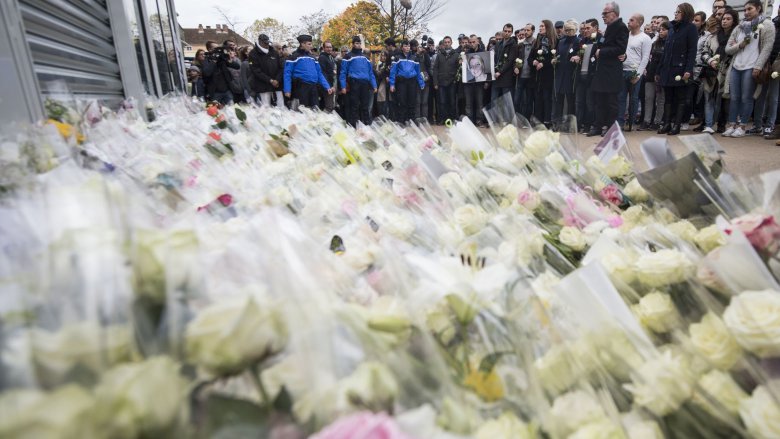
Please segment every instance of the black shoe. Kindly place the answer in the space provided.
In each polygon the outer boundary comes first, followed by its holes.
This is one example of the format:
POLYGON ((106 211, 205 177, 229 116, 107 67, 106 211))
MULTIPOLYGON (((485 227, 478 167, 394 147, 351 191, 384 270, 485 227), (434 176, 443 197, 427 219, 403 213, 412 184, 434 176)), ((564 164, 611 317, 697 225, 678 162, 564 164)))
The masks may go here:
POLYGON ((625 128, 624 132, 631 132, 633 128, 632 124, 630 122, 625 128))
POLYGON ((648 123, 646 122, 642 122, 638 128, 638 131, 646 131, 650 129, 650 127, 648 123))
POLYGON ((701 124, 692 130, 692 131, 697 132, 702 132, 704 129, 704 124, 701 124))
POLYGON ((586 134, 587 137, 591 137, 600 135, 601 134, 601 130, 598 129, 594 127, 595 128, 591 128, 586 134))
POLYGON ((666 134, 670 132, 672 128, 671 125, 672 124, 664 124, 658 129, 657 134, 666 134))
POLYGON ((674 124, 669 132, 667 132, 667 135, 677 135, 679 134, 681 129, 681 125, 679 124, 674 124))

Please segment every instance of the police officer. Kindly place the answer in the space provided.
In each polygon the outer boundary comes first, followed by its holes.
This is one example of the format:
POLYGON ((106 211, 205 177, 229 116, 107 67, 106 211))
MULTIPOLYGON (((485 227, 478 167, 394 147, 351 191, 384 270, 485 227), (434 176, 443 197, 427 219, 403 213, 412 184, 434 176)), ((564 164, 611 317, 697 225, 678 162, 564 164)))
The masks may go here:
POLYGON ((340 81, 342 95, 348 93, 349 109, 348 121, 352 126, 356 126, 359 114, 361 122, 368 126, 371 122, 369 108, 374 94, 377 90, 376 80, 371 63, 364 54, 360 37, 354 36, 352 40, 352 50, 345 55, 341 62, 340 81))
POLYGON ((284 73, 284 93, 286 97, 292 97, 292 109, 297 110, 299 105, 311 108, 318 107, 318 97, 317 83, 331 95, 335 90, 330 86, 324 76, 317 60, 311 53, 312 45, 312 37, 308 35, 298 35, 299 48, 289 56, 285 64, 284 73))
POLYGON ((404 39, 401 44, 401 52, 393 62, 391 68, 389 81, 391 93, 395 93, 395 97, 398 103, 398 108, 399 114, 397 119, 401 124, 415 118, 418 90, 424 89, 425 85, 417 55, 410 50, 410 42, 404 39))

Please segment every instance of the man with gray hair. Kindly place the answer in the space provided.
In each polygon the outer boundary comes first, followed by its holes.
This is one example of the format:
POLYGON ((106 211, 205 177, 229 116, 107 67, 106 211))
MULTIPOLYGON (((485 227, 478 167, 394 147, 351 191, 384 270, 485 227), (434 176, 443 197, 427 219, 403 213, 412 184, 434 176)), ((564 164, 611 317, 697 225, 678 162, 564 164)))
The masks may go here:
POLYGON ((629 20, 628 27, 630 33, 626 53, 620 58, 623 62, 623 86, 618 95, 618 115, 617 120, 622 129, 626 124, 625 114, 626 110, 627 96, 631 99, 628 108, 628 117, 626 131, 631 131, 639 106, 639 96, 641 80, 650 58, 652 40, 642 29, 644 21, 644 16, 640 14, 633 14, 629 20))
POLYGON ((607 26, 603 35, 599 37, 593 50, 595 61, 595 74, 591 85, 594 98, 596 113, 594 123, 586 136, 604 135, 606 131, 616 120, 618 107, 617 96, 622 87, 622 61, 620 57, 625 54, 628 42, 629 33, 628 29, 620 17, 619 7, 616 2, 610 2, 605 4, 602 14, 602 19, 607 26))

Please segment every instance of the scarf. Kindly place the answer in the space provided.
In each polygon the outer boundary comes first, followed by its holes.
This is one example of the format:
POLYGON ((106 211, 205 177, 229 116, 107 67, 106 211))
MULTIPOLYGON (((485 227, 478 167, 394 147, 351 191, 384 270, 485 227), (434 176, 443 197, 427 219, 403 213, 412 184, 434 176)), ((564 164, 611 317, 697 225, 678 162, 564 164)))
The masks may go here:
POLYGON ((726 57, 725 49, 729 38, 733 29, 733 27, 730 31, 726 31, 722 29, 718 32, 716 37, 718 44, 717 54, 719 54, 722 59, 726 57))
POLYGON ((755 19, 751 20, 746 19, 741 22, 739 26, 742 31, 744 35, 748 36, 752 34, 754 29, 761 23, 765 20, 764 15, 758 15, 755 19))
POLYGON ((267 54, 269 53, 270 47, 268 49, 264 48, 261 46, 257 45, 258 48, 262 53, 267 54))

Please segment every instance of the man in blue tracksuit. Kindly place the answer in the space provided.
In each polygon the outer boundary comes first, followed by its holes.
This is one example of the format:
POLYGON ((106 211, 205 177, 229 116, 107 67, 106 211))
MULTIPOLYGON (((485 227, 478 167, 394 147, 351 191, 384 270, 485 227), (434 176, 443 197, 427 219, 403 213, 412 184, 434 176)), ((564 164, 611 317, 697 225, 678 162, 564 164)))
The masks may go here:
POLYGON ((395 97, 398 104, 399 114, 397 118, 397 122, 404 123, 415 118, 418 90, 424 89, 425 85, 424 79, 421 73, 420 64, 416 54, 410 51, 410 43, 405 39, 401 44, 402 49, 393 62, 391 67, 389 81, 391 93, 395 93, 395 97))
POLYGON ((312 37, 308 35, 301 35, 297 38, 300 44, 299 48, 285 61, 283 90, 286 97, 292 97, 292 109, 297 110, 299 105, 311 108, 318 107, 319 94, 317 88, 318 84, 330 94, 334 93, 334 89, 329 84, 324 76, 317 60, 311 53, 312 45, 312 37))
POLYGON ((349 105, 349 113, 346 121, 356 127, 358 116, 363 124, 369 125, 371 121, 369 110, 373 95, 378 90, 372 66, 362 49, 361 38, 355 35, 352 39, 352 50, 346 54, 341 62, 340 81, 342 95, 348 93, 349 105))

